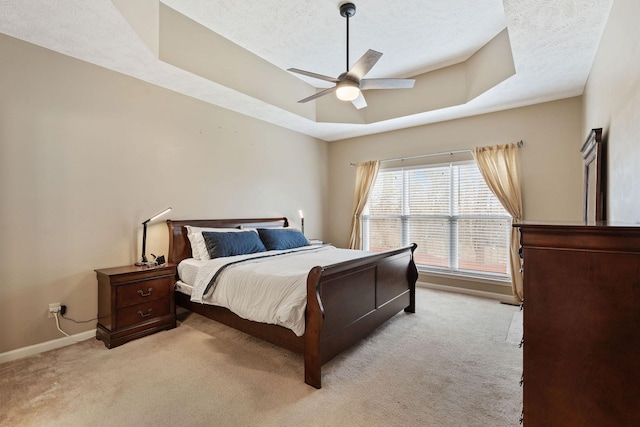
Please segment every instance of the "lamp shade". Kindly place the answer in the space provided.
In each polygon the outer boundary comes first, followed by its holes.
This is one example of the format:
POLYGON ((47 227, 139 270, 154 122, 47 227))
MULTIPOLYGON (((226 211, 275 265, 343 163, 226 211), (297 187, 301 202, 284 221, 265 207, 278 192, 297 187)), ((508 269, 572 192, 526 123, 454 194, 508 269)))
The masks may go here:
POLYGON ((146 222, 147 223, 155 220, 171 211, 172 209, 173 208, 169 207, 168 208, 161 212, 153 216, 144 222, 146 222))

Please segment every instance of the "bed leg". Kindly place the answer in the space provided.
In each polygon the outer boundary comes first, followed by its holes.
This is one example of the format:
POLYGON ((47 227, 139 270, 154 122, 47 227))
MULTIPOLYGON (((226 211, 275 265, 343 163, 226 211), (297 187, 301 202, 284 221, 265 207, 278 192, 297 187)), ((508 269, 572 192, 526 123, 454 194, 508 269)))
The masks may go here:
POLYGON ((321 367, 319 361, 308 361, 305 354, 305 383, 317 389, 321 389, 321 367))

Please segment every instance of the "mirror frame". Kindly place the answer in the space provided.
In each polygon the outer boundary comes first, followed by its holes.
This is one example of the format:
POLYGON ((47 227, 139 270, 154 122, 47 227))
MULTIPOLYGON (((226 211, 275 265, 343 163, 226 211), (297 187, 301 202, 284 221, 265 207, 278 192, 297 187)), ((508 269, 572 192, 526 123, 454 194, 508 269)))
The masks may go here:
POLYGON ((604 147, 602 139, 602 128, 592 129, 587 139, 581 149, 584 162, 584 194, 583 217, 585 224, 592 224, 598 222, 605 221, 606 217, 606 195, 605 170, 604 147))

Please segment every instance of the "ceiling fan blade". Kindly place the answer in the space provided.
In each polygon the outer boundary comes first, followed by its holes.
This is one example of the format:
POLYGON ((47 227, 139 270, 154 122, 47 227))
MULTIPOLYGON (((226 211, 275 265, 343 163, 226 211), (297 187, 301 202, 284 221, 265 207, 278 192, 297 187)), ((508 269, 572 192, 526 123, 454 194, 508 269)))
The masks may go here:
POLYGON ((367 107, 367 103, 361 91, 359 95, 359 96, 355 99, 351 101, 352 103, 358 110, 363 108, 367 107))
POLYGON ((335 91, 337 89, 337 85, 333 87, 329 88, 316 93, 317 94, 312 95, 308 97, 298 101, 298 103, 304 103, 320 97, 335 91))
POLYGON ((352 67, 348 72, 347 76, 351 77, 359 81, 368 73, 381 57, 382 53, 369 49, 352 67))
POLYGON ((415 81, 414 79, 388 78, 381 78, 377 79, 364 79, 360 81, 360 90, 375 89, 396 89, 413 88, 415 81))
POLYGON ((289 68, 287 71, 304 75, 310 77, 314 78, 331 82, 337 83, 339 80, 333 77, 323 75, 307 71, 294 68, 289 68))

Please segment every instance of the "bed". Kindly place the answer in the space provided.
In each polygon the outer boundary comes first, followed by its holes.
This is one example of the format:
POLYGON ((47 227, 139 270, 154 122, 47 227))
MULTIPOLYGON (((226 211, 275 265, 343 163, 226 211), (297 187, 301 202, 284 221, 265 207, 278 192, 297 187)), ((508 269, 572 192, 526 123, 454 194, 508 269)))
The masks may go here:
MULTIPOLYGON (((304 371, 305 383, 316 388, 321 388, 321 366, 341 352, 368 335, 380 325, 403 310, 408 313, 415 313, 415 283, 418 276, 413 257, 416 245, 411 245, 378 253, 372 253, 363 257, 333 264, 312 267, 306 276, 306 307, 304 313, 304 331, 300 337, 290 329, 279 325, 257 322, 243 318, 224 307, 193 302, 189 294, 176 289, 175 300, 177 305, 271 343, 302 355, 304 359, 304 371)), ((192 257, 192 250, 186 226, 194 227, 224 229, 277 229, 290 227, 286 217, 273 218, 192 220, 168 220, 169 236, 169 252, 167 262, 177 264, 192 257)), ((179 273, 175 280, 180 283, 179 273)))

